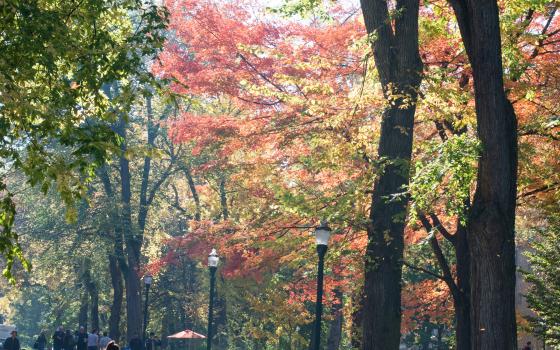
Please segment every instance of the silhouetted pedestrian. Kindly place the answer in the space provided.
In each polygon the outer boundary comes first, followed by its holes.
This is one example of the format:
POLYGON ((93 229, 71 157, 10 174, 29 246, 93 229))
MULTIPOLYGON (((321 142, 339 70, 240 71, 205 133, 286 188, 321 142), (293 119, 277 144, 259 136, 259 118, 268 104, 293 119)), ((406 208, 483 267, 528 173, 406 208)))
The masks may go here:
POLYGON ((47 346, 47 339, 46 335, 44 331, 42 331, 35 342, 34 347, 34 349, 39 350, 45 350, 47 346))
POLYGON ((130 350, 143 350, 142 347, 142 342, 141 340, 137 334, 134 334, 132 338, 130 339, 129 344, 130 350))
POLYGON ((55 332, 52 337, 53 341, 53 350, 63 350, 63 346, 64 336, 65 336, 63 326, 59 326, 57 330, 55 332))
POLYGON ((17 331, 13 330, 11 333, 11 337, 5 340, 3 344, 3 349, 6 350, 20 350, 20 345, 19 340, 17 337, 17 331))
POLYGON ((86 332, 85 327, 81 326, 77 338, 77 350, 87 350, 88 335, 86 332))
POLYGON ((73 335, 71 331, 70 330, 66 330, 66 331, 63 342, 63 349, 66 350, 74 350, 76 343, 75 345, 75 340, 73 335))

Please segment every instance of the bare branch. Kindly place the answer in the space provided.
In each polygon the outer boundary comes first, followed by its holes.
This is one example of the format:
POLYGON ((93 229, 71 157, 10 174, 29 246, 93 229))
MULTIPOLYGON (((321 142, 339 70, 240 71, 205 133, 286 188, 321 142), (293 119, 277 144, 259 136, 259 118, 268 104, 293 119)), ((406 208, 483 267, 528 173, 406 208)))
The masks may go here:
POLYGON ((422 272, 436 278, 441 280, 445 280, 445 277, 437 274, 427 269, 413 265, 405 261, 402 264, 409 268, 415 270, 422 272))

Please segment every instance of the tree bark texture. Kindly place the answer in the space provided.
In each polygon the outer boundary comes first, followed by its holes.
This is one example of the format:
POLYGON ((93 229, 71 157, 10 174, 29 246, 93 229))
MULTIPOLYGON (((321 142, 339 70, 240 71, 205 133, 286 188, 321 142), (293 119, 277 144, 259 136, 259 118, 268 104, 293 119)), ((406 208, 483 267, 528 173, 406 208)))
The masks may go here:
POLYGON ((455 247, 457 278, 457 287, 460 294, 456 301, 454 299, 454 305, 456 316, 456 323, 455 327, 456 333, 456 350, 471 350, 470 311, 470 253, 468 243, 466 227, 458 223, 458 227, 455 235, 456 239, 455 247))
POLYGON ((352 296, 352 310, 351 317, 352 315, 351 336, 351 345, 352 349, 361 349, 362 340, 363 322, 363 312, 364 310, 363 305, 364 295, 363 286, 355 290, 352 296))
POLYGON ((369 225, 367 230, 369 239, 365 260, 365 275, 362 350, 398 350, 400 341, 401 307, 401 284, 403 251, 404 243, 403 238, 408 200, 405 196, 394 198, 396 194, 404 192, 409 180, 409 165, 411 157, 413 136, 413 124, 419 85, 421 81, 422 67, 418 46, 418 22, 419 0, 396 0, 395 16, 391 18, 389 14, 389 4, 384 0, 361 0, 362 10, 368 34, 373 38, 372 46, 373 54, 387 104, 383 116, 378 153, 382 166, 381 172, 377 175, 373 191, 369 225))
POLYGON ((472 349, 480 350, 501 349, 508 350, 517 349, 515 309, 515 248, 514 235, 517 176, 517 125, 515 113, 504 91, 498 4, 496 0, 450 0, 456 15, 463 40, 473 71, 478 136, 482 143, 483 150, 478 163, 477 187, 475 192, 471 209, 468 216, 467 235, 471 257, 471 315, 472 349))

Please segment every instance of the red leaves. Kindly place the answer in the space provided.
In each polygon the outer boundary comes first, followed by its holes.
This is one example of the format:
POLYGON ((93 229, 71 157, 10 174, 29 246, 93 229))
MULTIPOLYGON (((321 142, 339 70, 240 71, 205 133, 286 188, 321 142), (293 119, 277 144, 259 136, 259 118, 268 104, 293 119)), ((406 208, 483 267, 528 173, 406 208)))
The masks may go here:
MULTIPOLYGON (((226 116, 198 115, 190 113, 185 113, 177 120, 170 125, 170 137, 174 143, 189 143, 193 142, 195 146, 192 152, 195 155, 199 154, 203 148, 215 143, 222 143, 231 138, 239 135, 239 127, 235 120, 226 116)), ((231 148, 228 152, 234 152, 231 148)))

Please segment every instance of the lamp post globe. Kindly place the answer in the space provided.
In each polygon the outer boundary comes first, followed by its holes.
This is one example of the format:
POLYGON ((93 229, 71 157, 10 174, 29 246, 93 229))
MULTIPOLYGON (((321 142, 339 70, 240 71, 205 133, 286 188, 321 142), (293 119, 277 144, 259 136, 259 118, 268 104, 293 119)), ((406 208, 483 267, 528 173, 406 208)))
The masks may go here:
POLYGON ((152 284, 153 280, 153 278, 151 274, 146 274, 143 278, 144 283, 146 286, 150 286, 152 284))
POLYGON ((214 299, 215 279, 216 272, 219 262, 219 257, 217 253, 216 249, 212 249, 208 257, 208 264, 210 275, 210 292, 209 296, 208 319, 207 344, 207 350, 211 350, 212 342, 213 315, 213 303, 214 299))
POLYGON ((325 221, 322 221, 320 226, 318 226, 315 230, 316 243, 318 246, 321 245, 328 246, 328 244, 332 231, 328 225, 325 221))
POLYGON ((219 262, 219 257, 217 253, 216 249, 212 249, 208 257, 208 266, 211 267, 217 267, 219 262))
POLYGON ((315 322, 313 334, 314 338, 312 342, 314 350, 320 350, 321 334, 321 322, 323 307, 322 303, 323 293, 324 258, 327 251, 329 239, 331 235, 332 231, 326 222, 322 221, 320 225, 315 230, 315 234, 318 256, 319 258, 318 263, 317 286, 316 313, 315 311, 315 322))

